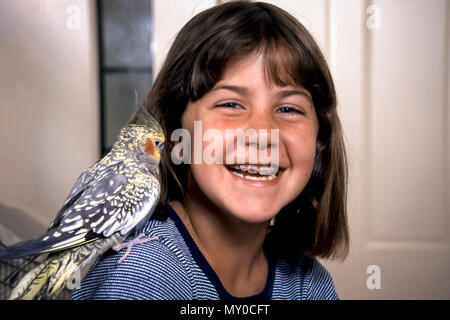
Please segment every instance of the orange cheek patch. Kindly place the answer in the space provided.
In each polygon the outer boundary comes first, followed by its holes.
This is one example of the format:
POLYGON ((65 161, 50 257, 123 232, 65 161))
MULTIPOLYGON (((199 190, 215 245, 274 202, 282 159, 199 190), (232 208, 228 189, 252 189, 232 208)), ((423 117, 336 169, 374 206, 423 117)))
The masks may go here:
POLYGON ((144 152, 150 156, 154 157, 156 156, 155 151, 157 150, 155 150, 153 142, 150 140, 146 140, 144 144, 142 144, 142 145, 144 152))

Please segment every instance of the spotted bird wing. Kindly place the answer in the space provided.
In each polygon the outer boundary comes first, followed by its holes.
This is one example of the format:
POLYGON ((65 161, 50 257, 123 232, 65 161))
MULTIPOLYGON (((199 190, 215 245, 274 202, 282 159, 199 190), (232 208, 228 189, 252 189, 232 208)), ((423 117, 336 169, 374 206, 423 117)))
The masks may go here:
POLYGON ((108 237, 117 232, 125 235, 132 231, 136 225, 148 219, 153 212, 159 200, 160 194, 160 185, 158 179, 154 175, 138 170, 133 173, 132 183, 127 184, 125 189, 118 193, 116 192, 106 201, 101 211, 92 216, 92 226, 95 233, 108 237))
POLYGON ((59 225, 62 219, 70 212, 69 210, 73 205, 80 197, 83 193, 90 185, 95 179, 101 171, 104 171, 104 167, 102 167, 101 163, 105 158, 109 158, 108 161, 109 167, 117 165, 121 165, 121 160, 111 160, 111 154, 108 154, 103 158, 99 160, 81 174, 74 184, 63 206, 60 210, 55 218, 50 225, 48 230, 49 230, 59 225))

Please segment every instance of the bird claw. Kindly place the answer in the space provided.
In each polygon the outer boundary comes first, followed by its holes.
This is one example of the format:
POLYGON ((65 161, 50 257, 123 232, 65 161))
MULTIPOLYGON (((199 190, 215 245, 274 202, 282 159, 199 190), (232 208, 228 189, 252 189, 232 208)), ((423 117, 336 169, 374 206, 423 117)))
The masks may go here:
POLYGON ((159 237, 157 236, 153 236, 146 238, 142 239, 142 237, 146 234, 142 233, 137 236, 137 237, 130 241, 125 242, 119 245, 114 246, 112 249, 116 251, 119 251, 124 248, 128 248, 127 249, 123 256, 119 259, 118 263, 119 263, 123 262, 128 255, 130 253, 133 246, 139 244, 159 239, 159 237))

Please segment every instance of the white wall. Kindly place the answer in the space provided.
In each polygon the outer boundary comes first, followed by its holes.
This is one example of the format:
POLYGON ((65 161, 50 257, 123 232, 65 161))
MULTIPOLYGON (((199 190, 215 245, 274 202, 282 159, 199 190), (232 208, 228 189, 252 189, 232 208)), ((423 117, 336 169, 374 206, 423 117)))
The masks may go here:
POLYGON ((174 0, 155 0, 153 3, 153 17, 154 21, 153 46, 155 71, 152 75, 156 76, 174 39, 182 27, 194 16, 198 13, 215 5, 217 1, 213 0, 190 0, 186 1, 174 0))
POLYGON ((96 26, 94 16, 94 1, 84 0, 59 1, 47 0, 0 1, 0 188, 0 223, 24 239, 40 233, 47 227, 63 203, 73 183, 82 170, 94 162, 99 154, 98 86, 96 26))

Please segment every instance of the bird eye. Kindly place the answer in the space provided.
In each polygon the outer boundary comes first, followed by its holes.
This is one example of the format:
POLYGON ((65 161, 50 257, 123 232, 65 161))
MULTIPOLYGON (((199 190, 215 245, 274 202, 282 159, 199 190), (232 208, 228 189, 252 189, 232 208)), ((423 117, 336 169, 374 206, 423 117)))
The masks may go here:
POLYGON ((159 146, 161 142, 158 140, 157 140, 153 143, 155 143, 155 146, 159 146))

